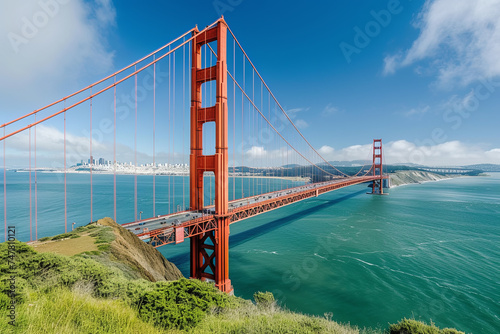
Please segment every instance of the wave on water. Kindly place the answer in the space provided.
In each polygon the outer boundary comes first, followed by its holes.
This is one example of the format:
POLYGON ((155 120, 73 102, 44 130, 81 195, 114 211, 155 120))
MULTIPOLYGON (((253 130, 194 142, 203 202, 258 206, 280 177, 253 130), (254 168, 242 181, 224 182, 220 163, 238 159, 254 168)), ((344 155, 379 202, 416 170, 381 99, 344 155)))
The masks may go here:
POLYGON ((250 250, 246 253, 253 253, 264 254, 268 254, 279 255, 279 253, 275 251, 269 251, 258 249, 253 249, 251 250, 250 250))
POLYGON ((381 267, 372 263, 367 262, 358 258, 344 255, 338 255, 341 257, 348 258, 361 262, 370 266, 374 266, 381 267))
POLYGON ((314 256, 316 256, 323 259, 328 260, 327 258, 320 255, 316 253, 314 253, 314 256))
POLYGON ((387 251, 381 250, 379 251, 363 252, 358 252, 350 251, 349 253, 353 254, 362 255, 368 254, 383 253, 387 253, 387 251))
POLYGON ((349 238, 342 237, 338 235, 335 233, 330 233, 330 235, 332 235, 337 240, 345 242, 350 241, 353 239, 348 237, 349 238))

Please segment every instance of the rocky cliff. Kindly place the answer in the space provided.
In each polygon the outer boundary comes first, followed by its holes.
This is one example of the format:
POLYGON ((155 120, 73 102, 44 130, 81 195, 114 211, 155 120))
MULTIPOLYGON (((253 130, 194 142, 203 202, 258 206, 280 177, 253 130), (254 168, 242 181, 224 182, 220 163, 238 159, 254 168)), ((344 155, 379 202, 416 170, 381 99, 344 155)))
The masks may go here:
POLYGON ((402 171, 398 171, 394 173, 389 174, 390 176, 390 181, 391 187, 394 187, 406 184, 413 184, 431 181, 436 181, 450 178, 455 176, 447 175, 442 175, 430 172, 414 170, 406 170, 402 171))

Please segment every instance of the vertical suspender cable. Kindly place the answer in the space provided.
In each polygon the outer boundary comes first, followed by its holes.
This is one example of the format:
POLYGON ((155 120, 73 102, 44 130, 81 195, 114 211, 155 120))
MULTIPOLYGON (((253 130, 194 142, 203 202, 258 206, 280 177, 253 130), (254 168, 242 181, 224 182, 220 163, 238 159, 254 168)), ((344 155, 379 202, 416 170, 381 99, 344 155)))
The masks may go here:
MULTIPOLYGON (((156 158, 155 145, 155 140, 156 136, 155 132, 156 128, 156 63, 154 63, 153 66, 153 217, 156 217, 156 167, 156 163, 155 156, 156 158)), ((155 55, 153 55, 153 60, 155 60, 155 55)))
MULTIPOLYGON (((282 166, 285 165, 285 161, 287 161, 288 157, 288 150, 287 146, 284 146, 284 147, 285 149, 285 150, 282 162, 282 166)), ((284 168, 281 168, 281 181, 280 179, 281 185, 281 190, 285 189, 283 187, 283 186, 284 168)), ((282 140, 281 138, 280 143, 282 140)), ((285 132, 285 129, 284 130, 285 132)), ((281 143, 280 144, 281 146, 281 143)), ((283 144, 284 145, 284 142, 283 144)))
MULTIPOLYGON (((64 113, 64 215, 65 233, 67 233, 67 172, 66 167, 67 162, 66 157, 66 110, 64 113)), ((64 100, 64 109, 66 104, 66 100, 64 100)))
MULTIPOLYGON (((235 125, 236 121, 235 117, 235 107, 236 109, 235 100, 236 96, 235 93, 235 89, 236 87, 235 80, 233 80, 233 200, 235 200, 236 199, 235 194, 235 169, 236 161, 235 163, 236 156, 235 135, 235 125)), ((233 38, 233 72, 236 77, 235 58, 235 41, 233 38)))
MULTIPOLYGON (((188 82, 189 80, 193 74, 192 75, 191 62, 192 62, 191 55, 192 52, 191 47, 191 43, 188 43, 188 62, 187 66, 188 70, 188 82)), ((189 101, 193 98, 191 95, 191 90, 189 89, 190 85, 190 81, 188 84, 187 82, 189 94, 190 97, 188 101, 189 101)), ((190 150, 188 147, 187 152, 190 152, 190 150)), ((191 206, 191 203, 190 204, 191 206)))
POLYGON ((137 107, 138 103, 137 98, 137 75, 136 73, 134 77, 135 85, 135 117, 134 138, 134 221, 137 221, 137 215, 138 211, 137 204, 137 107))
MULTIPOLYGON (((252 119, 250 124, 252 125, 253 129, 253 134, 251 131, 251 135, 255 135, 255 130, 256 132, 255 125, 255 110, 252 106, 252 111, 251 115, 252 119)), ((255 104, 255 87, 254 85, 255 81, 254 77, 255 75, 255 71, 252 70, 252 100, 255 104)), ((253 169, 252 184, 252 194, 255 195, 255 168, 253 169)))
MULTIPOLYGON (((259 127, 258 125, 259 133, 259 134, 264 145, 264 139, 261 135, 262 133, 262 120, 259 116, 258 119, 258 121, 259 119, 261 124, 259 127)), ((260 95, 261 103, 261 109, 264 113, 263 104, 263 90, 262 81, 261 84, 261 97, 260 95)), ((260 193, 264 193, 264 187, 265 179, 261 179, 261 188, 260 193)), ((266 163, 265 162, 264 167, 268 167, 268 163, 266 163)))
MULTIPOLYGON (((172 125, 173 123, 172 132, 172 151, 174 162, 175 164, 175 115, 176 111, 175 106, 175 88, 176 84, 175 79, 175 68, 176 64, 175 57, 175 51, 173 54, 173 87, 172 85, 173 93, 173 112, 172 117, 173 115, 172 125)), ((173 196, 172 201, 173 199, 173 212, 176 212, 175 199, 175 174, 173 177, 173 196)))
MULTIPOLYGON (((7 241, 7 204, 6 197, 7 195, 6 184, 6 142, 4 139, 3 144, 3 159, 4 179, 4 227, 5 241, 7 241)), ((4 128, 4 137, 6 130, 4 126, 4 128)))
MULTIPOLYGON (((171 94, 171 56, 169 53, 168 60, 168 112, 168 125, 167 138, 169 138, 171 122, 170 116, 170 112, 171 104, 170 106, 171 94)), ((171 175, 172 174, 168 173, 168 214, 170 214, 171 200, 170 191, 171 193, 170 183, 171 179, 171 175)), ((167 141, 167 148, 169 148, 169 144, 167 141)), ((167 169, 168 167, 168 160, 167 162, 167 169)), ((170 48, 169 46, 169 50, 170 52, 170 48)), ((167 156, 168 158, 168 154, 167 152, 167 156)))
POLYGON ((32 232, 32 178, 31 159, 31 128, 29 128, 29 193, 30 201, 29 199, 30 213, 30 241, 34 240, 33 239, 32 232))
MULTIPOLYGON (((114 114, 113 145, 113 205, 114 219, 116 223, 117 221, 117 200, 116 196, 117 192, 116 171, 117 167, 116 154, 116 125, 117 127, 116 120, 116 84, 114 87, 114 114)), ((116 75, 114 78, 114 82, 116 83, 116 75)))
MULTIPOLYGON (((93 165, 94 161, 92 153, 92 97, 90 100, 90 220, 92 223, 93 219, 93 178, 92 173, 93 165)), ((90 90, 91 96, 92 94, 92 88, 91 86, 90 90)))
MULTIPOLYGON (((270 97, 270 93, 268 93, 268 106, 269 118, 271 121, 271 110, 270 97)), ((270 192, 271 190, 271 180, 272 179, 268 178, 268 185, 267 192, 270 192)), ((270 162, 268 167, 271 167, 272 165, 272 158, 270 155, 270 162)), ((271 133, 269 124, 265 125, 267 126, 269 133, 270 136, 270 132, 271 133)), ((270 140, 269 143, 270 144, 271 144, 270 140)))
MULTIPOLYGON (((38 240, 37 233, 38 210, 37 203, 38 205, 37 196, 37 185, 38 187, 37 180, 37 131, 37 127, 35 124, 34 130, 34 155, 35 181, 35 240, 38 240)), ((35 114, 35 122, 36 124, 36 119, 37 114, 35 114)))
MULTIPOLYGON (((182 161, 183 165, 182 168, 184 168, 185 160, 185 154, 182 153, 185 148, 185 94, 185 74, 186 70, 185 53, 185 44, 183 47, 183 64, 182 68, 183 74, 183 92, 182 99, 183 103, 182 110, 183 111, 182 116, 182 149, 181 153, 183 158, 182 157, 182 161)), ((185 178, 183 174, 182 177, 182 207, 181 211, 184 211, 186 209, 185 202, 185 178)))
MULTIPOLYGON (((242 130, 241 133, 242 140, 241 145, 242 153, 242 163, 241 172, 242 170, 241 186, 242 198, 244 198, 244 134, 243 136, 244 130, 244 96, 242 93, 242 106, 241 127, 242 130)), ((245 90, 245 57, 243 54, 243 90, 245 90)))

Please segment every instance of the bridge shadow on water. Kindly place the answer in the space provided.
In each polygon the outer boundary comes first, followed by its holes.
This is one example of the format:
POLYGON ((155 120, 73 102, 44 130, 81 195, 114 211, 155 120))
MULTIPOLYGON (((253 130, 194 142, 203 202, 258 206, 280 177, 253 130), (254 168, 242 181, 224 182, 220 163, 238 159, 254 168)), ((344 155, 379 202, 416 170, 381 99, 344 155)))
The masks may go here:
MULTIPOLYGON (((288 225, 300 219, 310 215, 319 210, 324 209, 360 195, 366 193, 365 189, 359 191, 331 200, 325 200, 323 203, 315 205, 294 213, 258 226, 245 231, 240 232, 229 236, 229 247, 231 248, 242 244, 256 237, 264 235, 284 226, 288 225)), ((185 252, 180 254, 166 258, 171 262, 177 265, 190 261, 190 252, 185 252)))

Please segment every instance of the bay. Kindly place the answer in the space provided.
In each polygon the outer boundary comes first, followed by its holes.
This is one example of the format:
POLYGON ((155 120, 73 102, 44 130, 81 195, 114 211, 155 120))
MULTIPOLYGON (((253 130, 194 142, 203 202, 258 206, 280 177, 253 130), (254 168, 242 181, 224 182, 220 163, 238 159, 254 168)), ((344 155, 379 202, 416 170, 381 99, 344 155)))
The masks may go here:
MULTIPOLYGON (((231 225, 230 248, 230 277, 237 296, 251 298, 255 291, 272 291, 281 304, 294 311, 316 315, 332 314, 334 320, 360 326, 385 328, 404 317, 436 322, 439 327, 454 327, 469 333, 500 333, 500 189, 500 174, 494 173, 485 177, 467 177, 392 188, 389 196, 366 196, 366 185, 353 186, 298 203, 231 225)), ((64 180, 61 173, 37 173, 37 212, 35 216, 34 183, 32 174, 32 201, 30 210, 29 173, 7 172, 7 224, 16 226, 16 238, 26 241, 38 234, 38 238, 64 232, 64 180), (38 230, 33 229, 37 219, 38 230)), ((68 231, 73 221, 77 227, 90 221, 90 187, 88 174, 67 174, 68 231)), ((156 176, 156 214, 164 214, 188 206, 188 178, 179 176, 156 176)), ((113 176, 93 174, 93 220, 106 216, 113 216, 113 176)), ((274 179, 237 178, 230 181, 230 199, 303 183, 274 179)), ((117 218, 120 223, 134 221, 134 176, 117 175, 117 218)), ((142 211, 142 218, 153 215, 153 195, 152 176, 138 176, 137 181, 137 211, 142 211)), ((159 251, 179 267, 185 276, 189 278, 189 241, 180 244, 161 247, 159 251)), ((213 190, 213 179, 207 178, 206 187, 213 190)), ((5 215, 1 206, 0 217, 5 215)), ((207 193, 206 203, 211 200, 207 193)))

